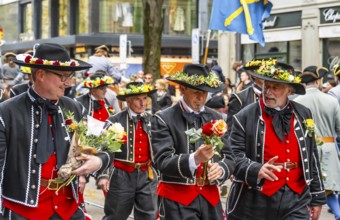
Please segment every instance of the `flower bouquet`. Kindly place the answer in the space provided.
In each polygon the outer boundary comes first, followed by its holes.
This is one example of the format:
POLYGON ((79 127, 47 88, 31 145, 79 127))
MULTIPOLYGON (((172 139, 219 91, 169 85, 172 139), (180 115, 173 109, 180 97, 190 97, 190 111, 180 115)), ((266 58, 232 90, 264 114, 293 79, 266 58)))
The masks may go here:
POLYGON ((69 184, 76 176, 71 174, 72 171, 78 168, 82 165, 82 161, 75 159, 79 156, 83 154, 96 155, 100 151, 107 151, 111 153, 115 152, 119 152, 122 144, 126 142, 126 133, 123 128, 121 124, 117 123, 112 124, 109 128, 105 129, 101 128, 97 134, 90 132, 87 121, 82 121, 78 122, 74 119, 74 115, 71 111, 65 114, 66 118, 65 125, 69 132, 74 133, 72 139, 69 151, 67 160, 65 164, 61 166, 58 172, 58 179, 59 183, 69 184))
POLYGON ((307 135, 310 137, 313 137, 313 133, 314 133, 314 137, 316 142, 316 145, 319 146, 323 145, 323 141, 318 138, 315 134, 314 131, 315 133, 316 126, 313 119, 311 118, 307 118, 309 119, 305 119, 304 123, 303 121, 305 127, 307 131, 307 135))
MULTIPOLYGON (((215 154, 220 156, 219 152, 215 150, 217 146, 221 150, 224 144, 222 140, 222 138, 225 134, 227 130, 227 125, 225 121, 221 119, 219 120, 213 120, 204 124, 201 128, 197 130, 194 128, 185 131, 186 134, 189 138, 189 142, 191 143, 195 143, 199 141, 199 140, 203 140, 207 145, 212 145, 214 149, 215 154)), ((207 172, 208 162, 205 162, 203 168, 203 179, 205 180, 207 176, 207 172)))

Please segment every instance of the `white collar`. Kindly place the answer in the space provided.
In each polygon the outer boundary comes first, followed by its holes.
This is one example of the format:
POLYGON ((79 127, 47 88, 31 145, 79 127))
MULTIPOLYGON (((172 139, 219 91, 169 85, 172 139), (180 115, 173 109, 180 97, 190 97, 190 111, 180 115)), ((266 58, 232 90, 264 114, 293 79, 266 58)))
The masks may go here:
POLYGON ((180 100, 180 101, 185 111, 190 113, 194 112, 192 113, 199 114, 201 112, 205 112, 205 106, 202 106, 199 112, 194 111, 194 110, 187 105, 184 100, 182 96, 180 100))

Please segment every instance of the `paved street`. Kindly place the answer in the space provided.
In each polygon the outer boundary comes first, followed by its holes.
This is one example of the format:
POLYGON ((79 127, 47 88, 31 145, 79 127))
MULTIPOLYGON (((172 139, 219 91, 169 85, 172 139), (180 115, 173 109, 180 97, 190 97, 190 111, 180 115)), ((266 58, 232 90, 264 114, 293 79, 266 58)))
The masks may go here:
MULTIPOLYGON (((104 197, 102 191, 96 189, 93 178, 91 178, 89 183, 86 185, 85 196, 85 200, 89 202, 86 205, 87 212, 92 216, 92 220, 100 220, 104 216, 103 207, 102 209, 104 202, 104 197)), ((322 214, 321 215, 320 220, 334 220, 334 219, 333 215, 327 212, 328 207, 329 206, 325 205, 322 210, 322 214)), ((222 198, 223 206, 224 208, 225 206, 226 198, 222 198)), ((132 217, 128 219, 130 220, 134 219, 132 217)))

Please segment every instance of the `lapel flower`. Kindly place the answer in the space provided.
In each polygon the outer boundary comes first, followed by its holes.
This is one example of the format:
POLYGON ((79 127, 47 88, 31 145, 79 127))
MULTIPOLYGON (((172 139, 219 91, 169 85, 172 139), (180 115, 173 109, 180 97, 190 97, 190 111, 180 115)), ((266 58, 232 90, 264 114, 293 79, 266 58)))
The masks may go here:
POLYGON ((316 127, 316 126, 313 119, 309 118, 308 120, 307 118, 304 122, 305 127, 307 131, 307 133, 309 137, 313 137, 314 136, 316 143, 317 146, 319 146, 323 145, 323 141, 319 139, 315 133, 314 134, 316 127))
POLYGON ((309 137, 313 137, 313 134, 315 130, 315 124, 313 119, 312 118, 308 118, 307 120, 306 118, 304 122, 303 122, 307 131, 307 133, 309 137))
POLYGON ((114 112, 114 108, 111 106, 109 106, 108 109, 109 112, 112 113, 114 112))

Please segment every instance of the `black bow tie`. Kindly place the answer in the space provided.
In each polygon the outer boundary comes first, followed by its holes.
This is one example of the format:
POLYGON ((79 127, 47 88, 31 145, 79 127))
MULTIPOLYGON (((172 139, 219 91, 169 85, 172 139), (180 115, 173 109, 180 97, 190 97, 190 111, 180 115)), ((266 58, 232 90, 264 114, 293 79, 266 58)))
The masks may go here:
POLYGON ((276 134, 282 142, 283 140, 284 142, 284 136, 285 134, 289 135, 290 131, 290 120, 293 114, 293 110, 291 106, 289 104, 286 108, 280 111, 278 111, 276 110, 265 106, 265 108, 264 109, 267 114, 273 117, 272 124, 274 128, 276 134))
POLYGON ((61 115, 58 112, 59 107, 55 104, 48 100, 43 99, 39 95, 35 93, 33 89, 30 89, 30 93, 35 99, 34 104, 41 107, 42 111, 40 128, 39 129, 38 134, 37 151, 36 149, 37 159, 36 157, 37 162, 42 164, 46 162, 53 152, 55 151, 57 155, 57 167, 59 167, 65 163, 67 158, 68 150, 65 139, 66 135, 66 131, 64 127, 62 127, 62 123, 63 123, 61 115), (51 132, 50 124, 48 120, 48 115, 51 115, 52 119, 52 130, 51 132), (53 136, 51 135, 53 130, 53 136))
POLYGON ((93 108, 95 112, 100 110, 104 107, 105 103, 103 100, 93 100, 93 108))
POLYGON ((203 123, 211 120, 211 114, 207 113, 204 111, 197 114, 193 112, 189 113, 190 112, 182 112, 183 117, 186 119, 189 124, 196 124, 197 127, 201 127, 203 123))
POLYGON ((139 120, 141 120, 142 124, 142 127, 145 132, 148 133, 149 130, 147 125, 148 123, 148 119, 145 117, 139 114, 135 116, 132 116, 132 119, 135 126, 137 126, 139 120))

